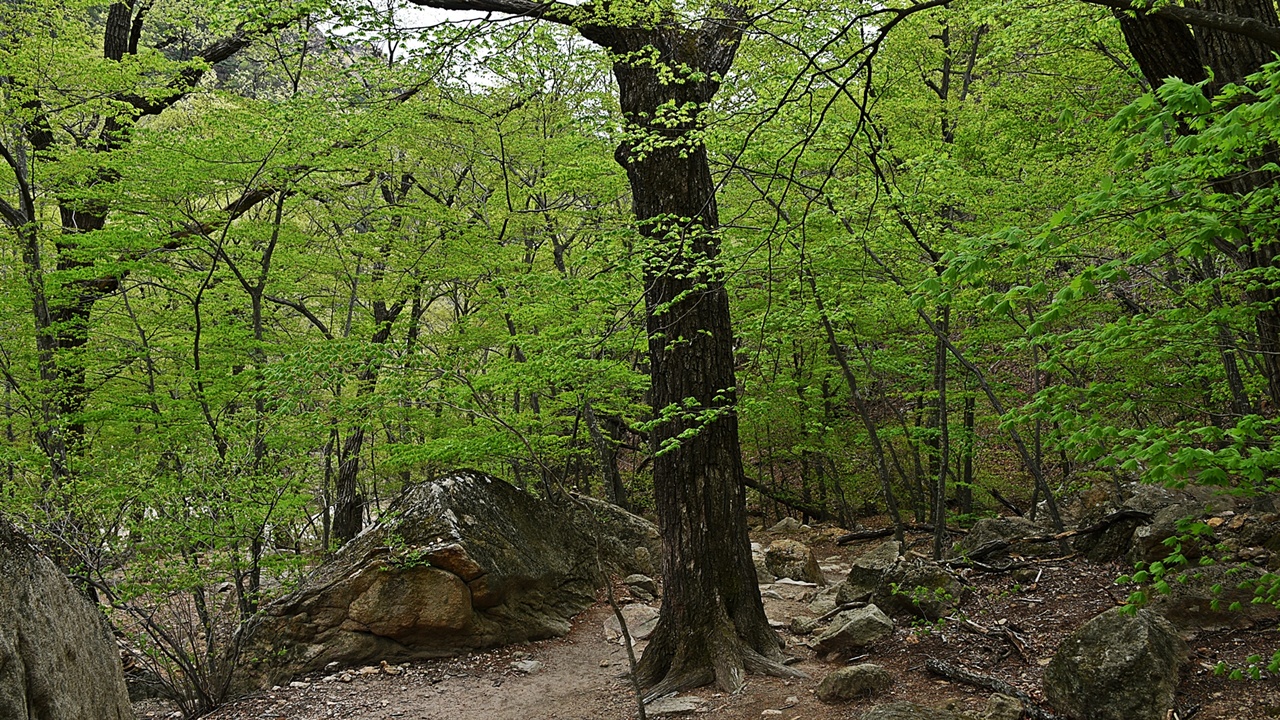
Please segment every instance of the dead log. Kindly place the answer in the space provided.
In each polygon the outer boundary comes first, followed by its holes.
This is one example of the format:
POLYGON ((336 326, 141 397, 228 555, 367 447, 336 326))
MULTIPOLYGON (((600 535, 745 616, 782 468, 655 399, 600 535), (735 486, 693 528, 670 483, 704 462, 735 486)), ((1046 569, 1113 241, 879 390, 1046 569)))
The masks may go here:
POLYGON ((1025 715, 1033 720, 1062 720, 1060 717, 1041 709, 1031 697, 1009 683, 996 677, 975 673, 936 659, 928 659, 925 664, 929 671, 946 679, 1014 697, 1023 702, 1025 715))

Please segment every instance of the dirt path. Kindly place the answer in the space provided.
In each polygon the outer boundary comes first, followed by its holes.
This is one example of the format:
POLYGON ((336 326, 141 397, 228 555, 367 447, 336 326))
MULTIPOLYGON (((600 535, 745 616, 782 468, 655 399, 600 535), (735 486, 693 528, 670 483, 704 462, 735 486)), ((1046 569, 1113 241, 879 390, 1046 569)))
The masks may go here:
MULTIPOLYGON (((566 637, 449 659, 409 663, 386 671, 373 667, 306 676, 285 687, 238 700, 208 716, 213 720, 384 720, 628 720, 636 715, 630 688, 620 677, 627 664, 622 646, 606 639, 603 625, 612 612, 601 602, 579 616, 566 637), (538 666, 516 667, 531 660, 538 666)), ((839 665, 817 659, 802 638, 779 630, 808 679, 789 681, 751 676, 743 693, 728 696, 706 687, 686 695, 703 701, 698 715, 735 720, 845 720, 858 717, 874 703, 901 700, 976 710, 986 705, 987 693, 931 677, 922 666, 931 656, 1003 678, 1039 700, 1042 668, 1066 634, 1117 601, 1111 582, 1122 568, 1065 559, 1045 564, 1036 581, 1019 583, 1007 575, 974 574, 966 578, 974 591, 960 613, 978 623, 1014 627, 1026 641, 1022 651, 1003 641, 965 631, 961 623, 932 626, 899 619, 897 630, 853 660, 880 663, 896 677, 895 685, 880 697, 836 705, 823 704, 813 695, 819 681, 839 665)), ((1213 674, 1210 663, 1222 659, 1239 663, 1250 653, 1280 648, 1280 632, 1260 628, 1247 632, 1204 633, 1192 640, 1193 658, 1184 668, 1178 699, 1180 716, 1206 720, 1280 717, 1280 685, 1274 680, 1236 682, 1213 674)), ((810 616, 811 587, 779 584, 762 587, 767 615, 780 626, 795 616, 810 616)), ((869 546, 840 547, 816 547, 831 580, 838 580, 847 569, 847 562, 869 546)), ((138 715, 145 720, 170 716, 166 710, 144 708, 138 715)))

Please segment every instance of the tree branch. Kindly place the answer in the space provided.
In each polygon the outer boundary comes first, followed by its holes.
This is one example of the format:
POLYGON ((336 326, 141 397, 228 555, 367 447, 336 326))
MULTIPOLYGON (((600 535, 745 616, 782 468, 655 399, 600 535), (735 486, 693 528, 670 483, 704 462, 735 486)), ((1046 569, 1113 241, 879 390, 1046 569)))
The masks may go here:
POLYGON ((572 19, 576 11, 581 12, 586 5, 577 7, 558 2, 537 3, 530 0, 409 0, 412 4, 446 10, 463 10, 496 13, 546 20, 560 24, 574 26, 572 19))
POLYGON ((1151 11, 1144 10, 1129 0, 1084 0, 1084 2, 1125 12, 1165 17, 1190 25, 1218 30, 1250 38, 1274 50, 1280 51, 1280 27, 1273 26, 1254 18, 1238 16, 1174 4, 1167 4, 1151 11))
POLYGON ((293 309, 301 314, 317 328, 327 340, 334 340, 335 339, 328 327, 304 305, 300 302, 293 301, 286 298, 263 294, 263 298, 275 304, 285 306, 293 309))

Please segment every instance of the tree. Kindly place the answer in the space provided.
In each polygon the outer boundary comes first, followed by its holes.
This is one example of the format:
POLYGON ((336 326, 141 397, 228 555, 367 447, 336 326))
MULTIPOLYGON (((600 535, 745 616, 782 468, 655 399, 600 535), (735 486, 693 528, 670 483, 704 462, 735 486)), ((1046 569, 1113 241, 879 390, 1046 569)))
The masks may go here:
POLYGON ((696 27, 683 24, 675 12, 650 3, 574 6, 525 0, 413 0, 416 4, 445 9, 477 10, 529 17, 567 25, 612 53, 626 135, 615 156, 627 172, 638 230, 648 244, 643 278, 649 342, 650 401, 655 417, 649 440, 655 453, 654 482, 660 530, 664 541, 664 592, 660 620, 637 672, 652 697, 713 682, 729 692, 740 689, 747 671, 794 677, 799 673, 783 665, 780 641, 768 625, 756 584, 746 525, 746 503, 737 426, 733 342, 728 297, 717 261, 719 224, 714 184, 701 136, 701 116, 731 67, 748 17, 742 4, 720 3, 696 27))

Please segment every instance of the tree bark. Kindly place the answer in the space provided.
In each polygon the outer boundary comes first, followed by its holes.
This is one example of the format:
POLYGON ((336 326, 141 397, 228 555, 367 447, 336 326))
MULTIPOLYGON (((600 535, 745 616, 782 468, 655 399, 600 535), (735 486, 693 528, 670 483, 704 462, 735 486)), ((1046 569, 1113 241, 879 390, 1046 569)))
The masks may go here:
POLYGON ((729 300, 717 258, 719 219, 706 150, 699 137, 699 113, 719 89, 718 78, 731 67, 741 33, 740 9, 730 8, 730 16, 710 20, 696 31, 660 21, 655 28, 584 29, 584 35, 616 52, 614 70, 629 136, 615 154, 627 173, 639 229, 649 243, 644 276, 652 404, 658 424, 651 433, 657 515, 663 540, 663 602, 658 623, 636 673, 650 698, 712 682, 727 692, 741 689, 746 671, 793 676, 798 672, 783 666, 780 640, 768 625, 755 578, 746 523, 746 507, 736 411, 736 386, 729 300), (663 73, 674 73, 679 83, 663 79, 663 73))

